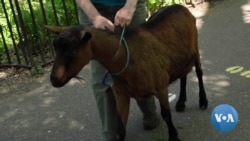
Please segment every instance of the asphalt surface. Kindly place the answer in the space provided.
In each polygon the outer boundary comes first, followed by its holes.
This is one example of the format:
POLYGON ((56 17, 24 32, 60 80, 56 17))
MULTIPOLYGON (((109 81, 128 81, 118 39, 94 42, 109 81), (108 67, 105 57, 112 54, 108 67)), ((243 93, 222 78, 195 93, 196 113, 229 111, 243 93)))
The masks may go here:
MULTIPOLYGON (((183 141, 250 141, 250 109, 250 88, 250 79, 240 73, 250 70, 250 0, 224 0, 212 4, 204 4, 195 9, 191 9, 197 17, 197 25, 199 28, 199 43, 204 71, 204 78, 205 86, 209 103, 208 109, 204 111, 200 110, 198 106, 198 86, 194 71, 189 75, 187 88, 188 98, 185 112, 179 113, 174 110, 176 100, 171 103, 173 121, 178 130, 180 139, 183 141), (215 130, 210 122, 210 115, 214 107, 225 102, 235 107, 239 115, 239 122, 235 129, 228 133, 222 133, 215 130), (241 66, 241 71, 233 73, 228 72, 227 69, 234 66, 241 66), (201 8, 208 7, 207 11, 201 8), (200 15, 199 11, 206 12, 200 15)), ((57 89, 52 87, 49 81, 48 74, 27 84, 22 85, 11 91, 7 94, 0 94, 0 141, 103 141, 100 122, 90 84, 90 68, 88 66, 81 71, 80 76, 84 78, 87 82, 80 82, 76 80, 71 80, 65 87, 57 89)), ((160 141, 167 140, 168 137, 166 123, 161 119, 160 126, 151 131, 147 131, 143 130, 142 121, 142 115, 133 99, 132 101, 127 129, 126 141, 160 141)), ((179 94, 179 83, 177 82, 169 86, 169 92, 179 94)))

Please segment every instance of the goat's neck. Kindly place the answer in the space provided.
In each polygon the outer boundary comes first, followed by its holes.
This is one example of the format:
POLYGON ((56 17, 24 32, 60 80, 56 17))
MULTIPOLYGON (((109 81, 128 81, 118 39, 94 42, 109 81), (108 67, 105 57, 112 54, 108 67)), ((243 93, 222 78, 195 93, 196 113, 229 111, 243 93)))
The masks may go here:
POLYGON ((93 37, 91 40, 91 46, 93 54, 93 59, 99 61, 103 66, 107 68, 108 71, 115 73, 121 71, 125 64, 126 60, 126 54, 123 45, 120 45, 119 43, 119 39, 120 37, 114 34, 106 32, 101 30, 93 29, 91 32, 93 36, 93 37))

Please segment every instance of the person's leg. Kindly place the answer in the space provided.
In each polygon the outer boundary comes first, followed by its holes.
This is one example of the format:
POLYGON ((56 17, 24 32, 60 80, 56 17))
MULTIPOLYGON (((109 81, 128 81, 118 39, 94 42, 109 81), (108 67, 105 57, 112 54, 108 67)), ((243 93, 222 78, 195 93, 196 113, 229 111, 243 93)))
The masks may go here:
POLYGON ((145 130, 150 130, 156 128, 159 124, 159 120, 156 113, 156 109, 155 100, 153 96, 148 96, 150 97, 146 97, 139 100, 137 100, 137 103, 139 107, 143 114, 143 125, 145 130))
MULTIPOLYGON (((143 121, 144 129, 149 130, 156 128, 158 126, 159 122, 156 112, 156 108, 154 96, 148 96, 150 97, 146 97, 136 101, 139 107, 143 114, 143 121)), ((137 8, 134 14, 134 16, 131 23, 129 28, 135 28, 137 27, 144 22, 145 22, 147 16, 147 12, 145 6, 145 2, 141 1, 139 1, 137 5, 137 8)))
MULTIPOLYGON (((120 136, 125 136, 124 130, 123 132, 119 126, 122 126, 122 124, 118 117, 118 115, 116 109, 116 104, 114 96, 112 91, 110 87, 102 84, 102 79, 106 71, 106 70, 99 62, 95 61, 91 61, 90 63, 91 67, 91 72, 92 76, 91 83, 93 91, 97 106, 99 114, 102 124, 102 130, 106 141, 113 141, 118 140, 123 137, 120 136)), ((79 14, 79 23, 87 26, 91 26, 92 25, 90 21, 88 19, 87 15, 79 9, 78 16, 79 14)), ((108 84, 112 84, 112 79, 110 79, 106 81, 108 84)))
MULTIPOLYGON (((143 114, 143 124, 145 129, 148 130, 156 128, 158 126, 159 122, 158 118, 157 118, 155 101, 154 96, 150 96, 148 97, 142 98, 142 99, 137 101, 137 103, 139 107, 143 114)), ((135 13, 130 25, 127 28, 126 26, 126 30, 128 30, 132 29, 132 30, 140 25, 146 21, 147 13, 145 5, 145 2, 139 0, 135 13)), ((99 10, 103 16, 104 16, 113 21, 116 13, 121 7, 118 7, 108 8, 104 6, 104 7, 101 6, 99 10)))
MULTIPOLYGON (((123 138, 125 135, 125 131, 120 130, 122 125, 120 119, 119 121, 118 115, 116 109, 116 103, 112 91, 109 87, 102 84, 102 79, 106 70, 99 62, 95 61, 91 61, 92 86, 97 104, 97 106, 102 123, 102 127, 103 133, 107 141, 110 140, 118 140, 118 138, 123 138)), ((151 96, 138 101, 138 105, 143 113, 144 120, 143 121, 145 129, 150 129, 155 128, 158 124, 158 120, 156 116, 156 111, 154 98, 155 97, 151 96)), ((130 28, 136 27, 145 21, 147 13, 145 7, 144 3, 139 2, 137 10, 131 24, 130 28)), ((106 17, 113 21, 116 11, 121 7, 111 8, 100 7, 96 6, 101 14, 106 17)), ((79 9, 79 20, 81 24, 87 25, 91 25, 91 23, 86 15, 83 11, 79 9)), ((108 80, 108 84, 112 84, 112 80, 108 80)))
MULTIPOLYGON (((91 68, 92 78, 91 83, 96 101, 99 114, 102 124, 102 128, 104 136, 106 140, 107 141, 115 141, 121 139, 119 138, 124 138, 125 134, 124 128, 122 127, 123 125, 118 115, 116 108, 116 102, 113 93, 112 89, 108 86, 102 84, 102 80, 106 70, 99 62, 95 61, 91 61, 91 68)), ((105 83, 111 85, 113 82, 111 78, 105 81, 107 82, 105 83)))

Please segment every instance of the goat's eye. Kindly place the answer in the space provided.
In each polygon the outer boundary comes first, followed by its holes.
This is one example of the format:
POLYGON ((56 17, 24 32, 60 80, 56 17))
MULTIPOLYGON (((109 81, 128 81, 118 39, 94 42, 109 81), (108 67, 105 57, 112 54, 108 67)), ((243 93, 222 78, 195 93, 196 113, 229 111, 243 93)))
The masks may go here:
POLYGON ((73 40, 70 40, 66 38, 64 38, 58 37, 60 38, 56 38, 53 42, 54 48, 56 52, 61 52, 59 53, 68 59, 68 60, 74 56, 78 51, 78 45, 77 41, 73 40))

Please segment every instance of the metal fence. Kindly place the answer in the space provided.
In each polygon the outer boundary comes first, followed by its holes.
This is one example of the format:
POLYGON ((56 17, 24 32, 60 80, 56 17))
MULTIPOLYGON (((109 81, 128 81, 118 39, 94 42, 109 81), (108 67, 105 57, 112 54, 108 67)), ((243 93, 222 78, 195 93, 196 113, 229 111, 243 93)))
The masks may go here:
POLYGON ((0 9, 0 68, 5 67, 23 67, 30 68, 38 66, 43 66, 53 61, 54 52, 52 48, 51 41, 53 34, 50 34, 42 25, 57 25, 62 26, 78 24, 77 13, 77 8, 74 0, 1 0, 0 9))

